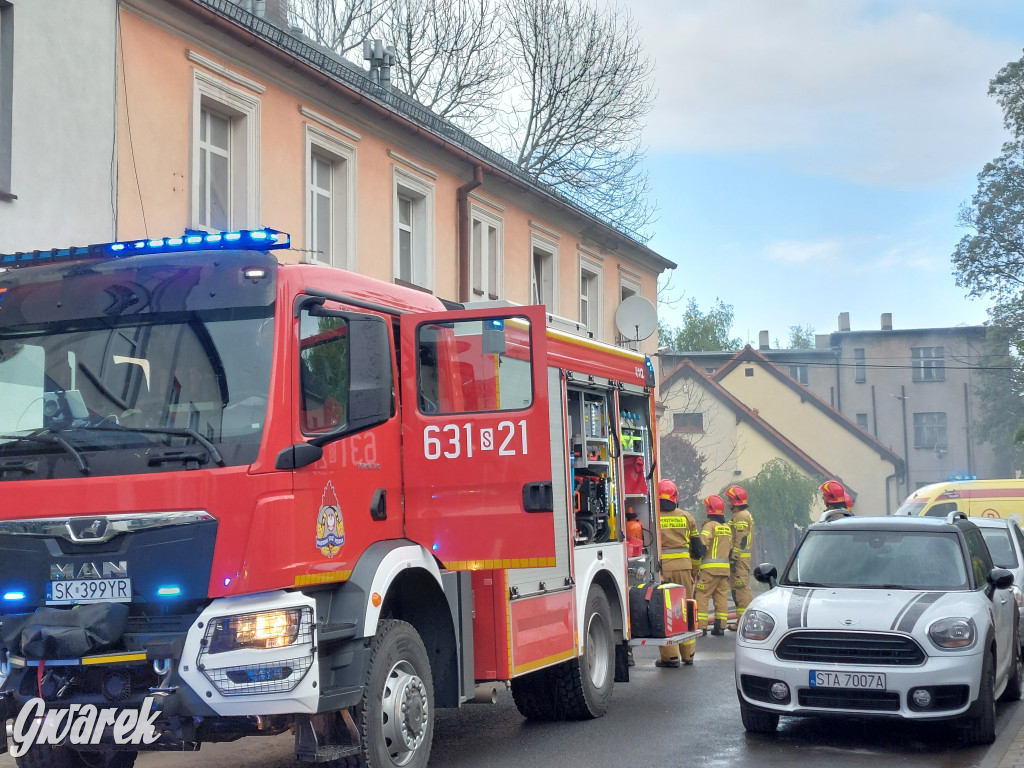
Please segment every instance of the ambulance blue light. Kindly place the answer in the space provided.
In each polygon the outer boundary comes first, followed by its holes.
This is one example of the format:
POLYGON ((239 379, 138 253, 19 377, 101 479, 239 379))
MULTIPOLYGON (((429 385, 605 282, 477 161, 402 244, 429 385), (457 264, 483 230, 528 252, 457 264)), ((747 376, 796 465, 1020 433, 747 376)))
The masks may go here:
POLYGON ((12 592, 14 591, 4 593, 3 598, 6 601, 19 601, 25 599, 26 596, 24 592, 12 592))
POLYGON ((178 586, 162 586, 157 589, 158 596, 164 597, 179 596, 183 590, 178 586))

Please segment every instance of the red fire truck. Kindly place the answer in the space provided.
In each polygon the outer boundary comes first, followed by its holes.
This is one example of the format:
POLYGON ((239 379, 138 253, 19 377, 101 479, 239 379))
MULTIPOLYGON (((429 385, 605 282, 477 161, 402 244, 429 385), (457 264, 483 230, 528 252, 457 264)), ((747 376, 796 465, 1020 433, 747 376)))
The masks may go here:
POLYGON ((542 306, 473 307, 447 303, 425 293, 324 266, 279 263, 273 249, 289 247, 288 236, 270 229, 122 242, 0 256, 0 607, 2 618, 0 720, 15 720, 30 703, 50 713, 87 705, 124 711, 146 705, 155 725, 153 743, 122 744, 101 724, 92 743, 26 744, 22 765, 131 765, 139 749, 197 749, 201 743, 294 731, 298 758, 316 763, 426 766, 436 709, 491 695, 507 682, 522 715, 539 720, 593 718, 606 712, 615 681, 627 681, 629 644, 670 642, 694 635, 676 593, 650 622, 629 609, 631 592, 653 593, 657 556, 651 361, 642 355, 551 328, 542 306), (645 541, 625 540, 626 517, 640 521, 645 541))

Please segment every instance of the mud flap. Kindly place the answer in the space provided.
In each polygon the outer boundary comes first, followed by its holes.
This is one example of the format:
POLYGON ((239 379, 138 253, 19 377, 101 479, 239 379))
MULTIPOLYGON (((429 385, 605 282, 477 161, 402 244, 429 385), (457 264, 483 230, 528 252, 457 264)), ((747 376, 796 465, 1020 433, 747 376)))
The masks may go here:
POLYGON ((614 682, 629 682, 629 661, 630 647, 626 641, 615 646, 615 673, 614 682))

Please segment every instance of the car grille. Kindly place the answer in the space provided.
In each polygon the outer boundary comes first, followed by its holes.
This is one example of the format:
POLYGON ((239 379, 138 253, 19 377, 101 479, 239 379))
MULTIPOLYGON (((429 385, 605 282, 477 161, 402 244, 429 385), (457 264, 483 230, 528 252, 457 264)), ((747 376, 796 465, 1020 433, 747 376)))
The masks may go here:
POLYGON ((783 661, 875 665, 921 665, 925 659, 925 653, 915 641, 905 636, 879 633, 819 631, 798 631, 785 636, 776 648, 775 655, 783 661))
POLYGON ((899 692, 883 691, 870 691, 858 689, 820 689, 800 688, 798 692, 798 701, 801 706, 806 707, 832 709, 846 709, 870 711, 898 711, 900 707, 900 696, 899 692))

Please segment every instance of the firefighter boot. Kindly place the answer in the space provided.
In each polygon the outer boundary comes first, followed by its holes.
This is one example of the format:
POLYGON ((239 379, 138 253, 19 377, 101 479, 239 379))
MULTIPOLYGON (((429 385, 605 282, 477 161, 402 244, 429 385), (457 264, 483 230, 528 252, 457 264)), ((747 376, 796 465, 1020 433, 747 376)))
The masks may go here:
POLYGON ((722 623, 720 619, 716 619, 714 624, 714 628, 710 632, 711 635, 723 635, 725 634, 724 630, 721 625, 722 623))

